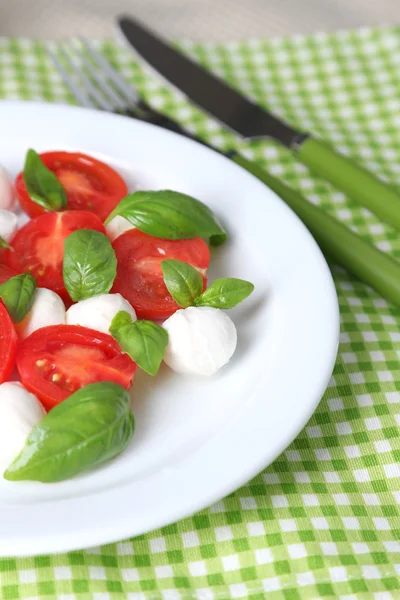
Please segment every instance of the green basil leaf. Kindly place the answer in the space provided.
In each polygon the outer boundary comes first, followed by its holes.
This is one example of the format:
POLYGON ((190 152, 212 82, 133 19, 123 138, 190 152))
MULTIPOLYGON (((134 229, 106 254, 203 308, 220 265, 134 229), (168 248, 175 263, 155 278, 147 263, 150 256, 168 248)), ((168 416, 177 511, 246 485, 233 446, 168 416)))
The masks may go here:
POLYGON ((200 295, 195 302, 195 306, 208 306, 221 309, 229 309, 234 307, 248 297, 254 291, 254 285, 247 281, 234 278, 222 278, 214 281, 207 290, 200 295))
POLYGON ((0 236, 0 249, 11 249, 9 250, 13 251, 13 249, 11 245, 9 244, 0 236))
POLYGON ((168 341, 168 334, 166 330, 150 321, 143 320, 132 322, 131 316, 125 311, 120 311, 115 316, 112 322, 109 330, 111 334, 121 347, 139 367, 149 374, 155 376, 158 371, 163 358, 168 341))
POLYGON ((64 252, 63 273, 64 283, 69 295, 74 302, 109 292, 116 276, 117 262, 115 252, 109 240, 103 233, 88 229, 76 230, 68 236, 64 243, 64 252))
POLYGON ((126 311, 121 310, 116 314, 112 320, 109 330, 112 335, 113 335, 112 330, 114 331, 124 326, 133 324, 132 318, 130 314, 126 311))
POLYGON ((172 259, 167 259, 161 262, 161 266, 163 273, 165 285, 176 303, 183 308, 194 305, 195 301, 201 293, 203 289, 203 279, 199 272, 192 266, 184 262, 172 259))
POLYGON ((48 211, 57 211, 66 207, 67 203, 67 195, 62 185, 55 174, 45 166, 43 162, 37 153, 33 149, 29 149, 26 156, 23 174, 23 179, 29 195, 32 200, 48 211))
POLYGON ((97 467, 121 453, 126 447, 134 432, 134 419, 130 406, 130 396, 122 386, 109 382, 102 382, 88 385, 76 392, 51 410, 32 430, 21 453, 8 468, 4 474, 5 479, 12 481, 33 480, 48 483, 68 479, 88 469, 97 467))
POLYGON ((210 238, 210 242, 214 245, 222 244, 227 238, 227 234, 213 212, 203 203, 185 194, 169 190, 150 191, 138 191, 125 197, 112 212, 106 220, 107 225, 115 216, 119 215, 125 218, 133 225, 149 235, 166 239, 191 239, 197 237, 210 238))
POLYGON ((36 279, 30 273, 24 273, 10 278, 9 280, 1 284, 0 285, 0 297, 5 305, 10 316, 14 323, 18 323, 22 321, 30 311, 31 311, 34 299, 34 295, 37 285, 36 279))

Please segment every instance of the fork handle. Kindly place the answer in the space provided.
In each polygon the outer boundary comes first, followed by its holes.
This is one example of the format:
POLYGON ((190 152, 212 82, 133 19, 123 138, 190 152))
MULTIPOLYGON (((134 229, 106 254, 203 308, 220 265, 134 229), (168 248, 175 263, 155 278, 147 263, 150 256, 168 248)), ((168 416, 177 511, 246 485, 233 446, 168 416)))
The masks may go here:
POLYGON ((366 207, 384 221, 400 231, 400 196, 395 189, 381 181, 372 174, 358 165, 351 159, 338 153, 324 141, 309 136, 298 147, 296 153, 299 159, 317 175, 321 176, 362 206, 366 207))
POLYGON ((395 305, 400 306, 400 264, 389 256, 378 250, 328 214, 308 201, 296 191, 284 184, 254 162, 250 161, 237 153, 231 153, 230 158, 237 164, 241 166, 254 175, 279 195, 300 218, 315 238, 322 250, 367 284, 374 287, 376 291, 395 305))

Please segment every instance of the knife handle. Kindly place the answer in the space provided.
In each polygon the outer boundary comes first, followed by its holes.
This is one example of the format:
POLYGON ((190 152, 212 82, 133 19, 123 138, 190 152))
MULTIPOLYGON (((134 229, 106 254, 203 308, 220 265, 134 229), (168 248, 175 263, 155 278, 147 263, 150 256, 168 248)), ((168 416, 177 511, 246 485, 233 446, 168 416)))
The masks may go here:
POLYGON ((323 250, 365 283, 371 286, 384 297, 396 305, 400 307, 400 264, 387 255, 370 245, 338 221, 319 208, 309 202, 297 192, 281 182, 255 163, 238 154, 232 153, 228 156, 236 163, 254 175, 279 195, 299 217, 307 227, 323 250))
POLYGON ((359 204, 367 208, 387 223, 400 230, 400 195, 393 188, 379 180, 369 172, 356 164, 353 160, 338 153, 323 141, 309 136, 299 146, 296 153, 300 160, 316 174, 324 178, 359 204))

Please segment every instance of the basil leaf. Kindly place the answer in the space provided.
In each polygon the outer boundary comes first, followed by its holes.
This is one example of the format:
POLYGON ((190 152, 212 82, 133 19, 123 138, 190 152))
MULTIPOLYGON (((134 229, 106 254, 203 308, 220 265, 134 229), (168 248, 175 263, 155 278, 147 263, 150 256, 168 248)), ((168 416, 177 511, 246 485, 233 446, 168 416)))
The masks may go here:
POLYGON ((10 278, 9 280, 1 284, 0 285, 0 296, 10 316, 14 323, 18 323, 22 321, 30 311, 31 311, 34 299, 34 295, 37 285, 36 279, 30 273, 24 273, 10 278))
POLYGON ((199 272, 192 266, 184 262, 172 259, 168 259, 161 262, 161 266, 166 287, 177 304, 183 308, 194 305, 195 301, 201 293, 203 289, 203 279, 199 272))
POLYGON ((13 251, 13 249, 11 245, 9 244, 0 236, 0 249, 8 249, 12 251, 13 251))
POLYGON ((234 307, 248 297, 254 291, 254 285, 247 281, 234 278, 222 278, 214 281, 207 290, 198 297, 195 302, 195 306, 208 306, 223 309, 229 309, 234 307))
POLYGON ((64 252, 63 273, 64 283, 69 295, 74 302, 109 292, 116 276, 117 262, 115 252, 109 240, 103 233, 88 229, 76 230, 68 236, 64 243, 64 252))
POLYGON ((132 322, 131 316, 125 311, 120 311, 115 316, 111 323, 109 330, 111 334, 121 347, 139 367, 149 374, 155 376, 158 371, 163 358, 168 341, 168 334, 166 330, 150 321, 143 320, 132 322))
POLYGON ((33 480, 47 483, 60 481, 71 478, 85 470, 99 466, 122 452, 126 447, 134 432, 134 419, 130 406, 130 396, 122 386, 109 382, 102 382, 88 385, 76 392, 51 410, 32 430, 21 453, 8 468, 4 474, 5 479, 12 481, 33 480))
POLYGON ((151 191, 138 191, 125 197, 112 212, 106 220, 107 225, 115 216, 119 215, 125 218, 133 225, 149 235, 166 239, 191 239, 197 237, 210 238, 210 242, 214 245, 220 245, 227 239, 227 235, 214 213, 203 203, 185 194, 169 190, 151 191))
POLYGON ((62 185, 55 174, 45 166, 39 155, 33 149, 29 149, 26 156, 23 174, 23 179, 29 195, 32 200, 48 211, 57 211, 66 207, 67 203, 67 195, 62 185))
POLYGON ((114 331, 124 326, 133 324, 132 318, 130 314, 126 311, 120 310, 114 317, 111 322, 109 330, 111 334, 112 335, 113 335, 112 330, 114 331))

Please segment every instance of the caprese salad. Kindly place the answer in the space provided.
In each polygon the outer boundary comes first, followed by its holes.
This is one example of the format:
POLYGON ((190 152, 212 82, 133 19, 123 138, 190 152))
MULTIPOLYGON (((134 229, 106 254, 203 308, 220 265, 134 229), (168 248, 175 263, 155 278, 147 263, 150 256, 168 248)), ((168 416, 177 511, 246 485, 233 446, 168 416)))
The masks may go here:
POLYGON ((170 190, 129 192, 121 176, 109 166, 87 155, 60 151, 38 154, 30 148, 27 153, 24 165, 14 184, 5 170, 0 167, 0 461, 6 468, 4 476, 8 481, 34 480, 48 483, 67 479, 110 460, 125 449, 134 432, 134 423, 129 394, 137 367, 155 377, 163 360, 175 372, 188 375, 211 376, 228 363, 236 348, 237 338, 235 325, 225 312, 249 296, 255 288, 250 282, 234 278, 217 279, 208 286, 207 271, 210 261, 210 246, 222 244, 227 238, 226 232, 214 213, 202 202, 184 194, 170 190), (19 226, 21 213, 29 216, 23 225, 19 226))

